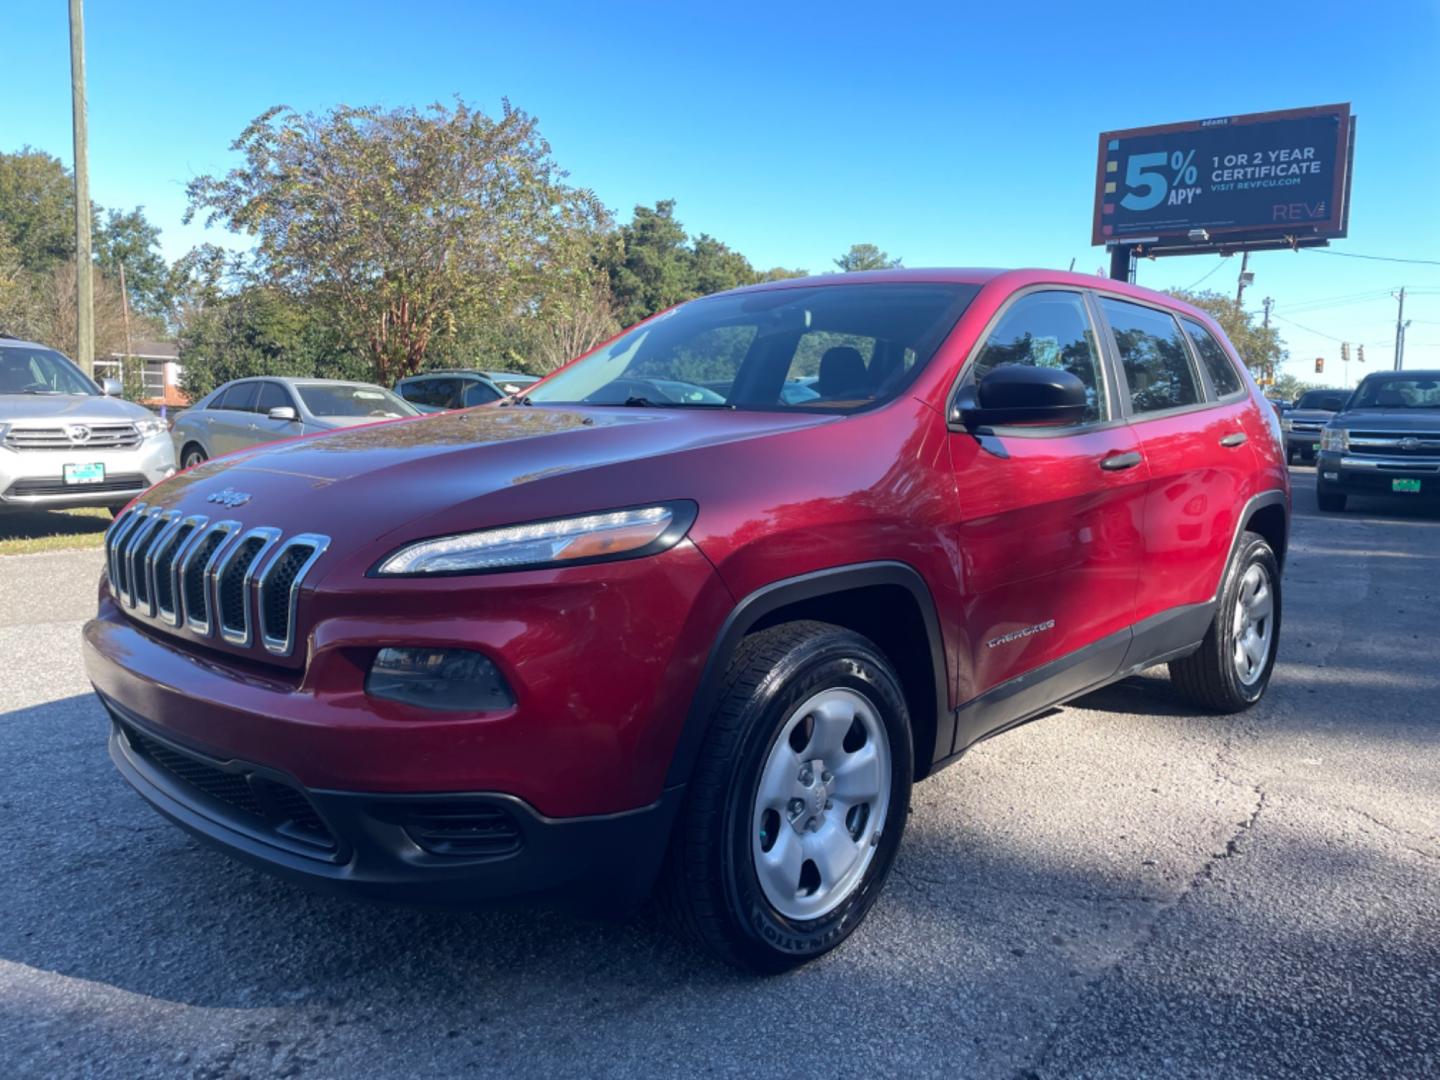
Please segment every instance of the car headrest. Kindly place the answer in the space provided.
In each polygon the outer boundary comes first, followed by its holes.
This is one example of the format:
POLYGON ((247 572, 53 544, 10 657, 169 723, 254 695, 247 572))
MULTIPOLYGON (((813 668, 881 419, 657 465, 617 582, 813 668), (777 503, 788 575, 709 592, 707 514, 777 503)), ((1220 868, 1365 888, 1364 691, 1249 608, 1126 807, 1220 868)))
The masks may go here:
POLYGON ((816 389, 823 398, 841 398, 866 395, 867 372, 863 357, 856 348, 848 346, 835 346, 826 351, 821 358, 816 389))
POLYGON ((1376 401, 1377 406, 1384 407, 1401 407, 1405 406, 1405 399, 1401 391, 1394 389, 1382 388, 1377 392, 1376 401))

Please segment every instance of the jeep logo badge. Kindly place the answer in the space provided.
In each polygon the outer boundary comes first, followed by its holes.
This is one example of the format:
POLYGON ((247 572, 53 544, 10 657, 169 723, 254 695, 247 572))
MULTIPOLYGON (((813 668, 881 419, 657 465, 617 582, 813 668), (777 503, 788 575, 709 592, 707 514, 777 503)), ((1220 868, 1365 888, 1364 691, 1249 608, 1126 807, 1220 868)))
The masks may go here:
POLYGON ((242 492, 228 487, 207 496, 206 502, 221 504, 229 508, 235 508, 247 503, 252 499, 250 493, 242 492))

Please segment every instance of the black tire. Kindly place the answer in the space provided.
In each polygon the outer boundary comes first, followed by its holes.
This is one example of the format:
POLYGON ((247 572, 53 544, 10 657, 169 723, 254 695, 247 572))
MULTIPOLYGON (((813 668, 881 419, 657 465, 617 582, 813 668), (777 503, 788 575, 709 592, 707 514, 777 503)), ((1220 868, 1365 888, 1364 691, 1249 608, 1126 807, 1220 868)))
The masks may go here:
POLYGON ((1317 504, 1320 511, 1333 513, 1342 512, 1346 509, 1347 497, 1343 492, 1336 493, 1317 488, 1317 504))
POLYGON ((208 460, 208 456, 203 447, 196 443, 187 443, 182 452, 180 466, 182 470, 192 468, 208 460))
POLYGON ((1199 649, 1190 655, 1170 662, 1168 666, 1172 683, 1181 694, 1202 708, 1219 713, 1234 713, 1248 709, 1261 699, 1272 675, 1279 644, 1282 619, 1282 590, 1278 562, 1267 541, 1259 534, 1246 532, 1226 574, 1215 616, 1199 649), (1257 678, 1248 684, 1239 676, 1233 658, 1236 641, 1233 625, 1241 584, 1250 567, 1258 565, 1265 571, 1273 599, 1272 624, 1267 655, 1257 678))
POLYGON ((913 776, 913 752, 909 718, 897 675, 880 650, 866 638, 834 625, 800 620, 756 632, 742 641, 725 676, 707 736, 688 785, 687 799, 673 837, 660 890, 661 904, 680 933, 722 960, 753 971, 772 974, 793 968, 832 950, 857 928, 878 896, 892 866, 903 833, 913 776), (872 857, 862 877, 834 910, 806 922, 788 920, 766 899, 755 868, 751 841, 754 804, 762 769, 794 709, 820 691, 832 688, 854 690, 871 702, 888 739, 891 762, 888 807, 872 857))

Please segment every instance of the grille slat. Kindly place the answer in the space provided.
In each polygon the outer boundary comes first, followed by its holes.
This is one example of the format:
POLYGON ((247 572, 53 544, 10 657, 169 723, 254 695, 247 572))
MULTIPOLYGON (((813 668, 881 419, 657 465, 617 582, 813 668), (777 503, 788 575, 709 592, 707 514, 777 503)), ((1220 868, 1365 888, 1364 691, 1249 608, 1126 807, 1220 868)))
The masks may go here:
POLYGON ((13 482, 5 492, 6 496, 13 498, 72 495, 85 495, 97 493, 118 495, 137 494, 149 487, 149 481, 141 474, 122 474, 109 474, 103 482, 84 484, 67 484, 61 479, 44 477, 19 479, 13 482))
POLYGON ((1434 431, 1424 432, 1399 432, 1354 430, 1348 434, 1348 452, 1355 455, 1366 455, 1390 457, 1440 458, 1440 434, 1434 431))
POLYGON ((412 841, 424 850, 433 854, 477 857, 506 855, 518 850, 521 845, 521 835, 512 817, 500 808, 461 802, 453 803, 436 802, 409 810, 403 821, 403 828, 412 841))
POLYGON ((257 527, 241 534, 239 521, 210 522, 205 516, 179 517, 179 513, 137 504, 118 519, 107 533, 105 543, 112 594, 134 614, 156 619, 200 637, 212 637, 217 630, 227 643, 248 648, 259 640, 268 654, 288 657, 295 646, 296 618, 301 583, 328 546, 330 538, 317 534, 299 534, 283 540, 278 528, 257 527))

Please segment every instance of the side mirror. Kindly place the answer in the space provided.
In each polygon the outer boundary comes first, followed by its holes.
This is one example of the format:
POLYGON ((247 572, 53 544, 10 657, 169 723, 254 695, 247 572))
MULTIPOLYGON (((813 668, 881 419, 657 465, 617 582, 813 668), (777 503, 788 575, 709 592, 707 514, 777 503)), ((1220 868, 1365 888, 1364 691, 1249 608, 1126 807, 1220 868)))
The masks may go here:
POLYGON ((121 397, 123 391, 123 387, 121 381, 113 378, 103 378, 100 384, 103 396, 121 397))
POLYGON ((1083 422, 1088 405, 1086 390, 1080 379, 1069 372, 1057 369, 1018 365, 1006 365, 993 370, 958 395, 950 421, 972 430, 979 427, 1010 425, 1063 426, 1083 422))
POLYGON ((268 419, 272 420, 293 422, 299 419, 296 409, 290 406, 278 406, 270 409, 267 414, 268 419))

